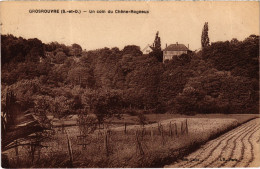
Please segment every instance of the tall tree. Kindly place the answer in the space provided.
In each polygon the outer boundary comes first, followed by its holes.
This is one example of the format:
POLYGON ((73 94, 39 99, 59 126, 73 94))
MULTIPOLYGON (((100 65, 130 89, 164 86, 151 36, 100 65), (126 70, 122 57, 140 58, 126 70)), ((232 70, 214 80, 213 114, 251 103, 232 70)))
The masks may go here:
POLYGON ((202 49, 205 47, 209 46, 209 42, 208 31, 208 22, 205 22, 204 26, 202 31, 201 40, 202 49))
POLYGON ((161 48, 161 41, 159 35, 159 31, 157 31, 153 45, 149 47, 152 49, 152 52, 148 55, 156 57, 158 60, 158 61, 162 62, 163 60, 163 54, 161 48))

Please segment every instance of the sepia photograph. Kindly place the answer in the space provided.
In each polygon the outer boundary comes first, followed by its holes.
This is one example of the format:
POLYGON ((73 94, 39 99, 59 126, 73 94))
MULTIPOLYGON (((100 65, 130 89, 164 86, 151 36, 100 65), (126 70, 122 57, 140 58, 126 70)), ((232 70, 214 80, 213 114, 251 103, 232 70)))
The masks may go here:
POLYGON ((96 1, 0 1, 1 64, 1 168, 235 168, 260 167, 259 73, 259 38, 260 24, 259 1, 96 1))

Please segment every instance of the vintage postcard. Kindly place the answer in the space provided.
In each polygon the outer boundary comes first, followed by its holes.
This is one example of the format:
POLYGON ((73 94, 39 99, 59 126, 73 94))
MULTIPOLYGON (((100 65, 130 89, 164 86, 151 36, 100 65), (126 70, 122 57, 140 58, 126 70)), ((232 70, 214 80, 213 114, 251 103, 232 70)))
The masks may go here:
POLYGON ((259 84, 259 2, 245 1, 241 2, 229 1, 218 2, 194 1, 110 1, 6 1, 0 3, 1 55, 1 167, 6 168, 213 168, 260 167, 259 84))

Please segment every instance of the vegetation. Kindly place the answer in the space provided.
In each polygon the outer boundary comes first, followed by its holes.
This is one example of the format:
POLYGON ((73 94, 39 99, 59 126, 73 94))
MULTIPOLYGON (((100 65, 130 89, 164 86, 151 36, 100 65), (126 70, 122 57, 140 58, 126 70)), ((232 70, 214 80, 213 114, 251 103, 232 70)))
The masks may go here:
POLYGON ((159 36, 159 32, 157 32, 155 38, 153 45, 149 47, 153 50, 152 51, 149 55, 153 57, 157 58, 158 61, 161 62, 163 61, 163 53, 161 47, 161 41, 159 36))
POLYGON ((205 22, 202 32, 201 39, 201 45, 202 49, 210 45, 210 43, 208 33, 208 22, 205 22))
MULTIPOLYGON (((97 132, 88 136, 87 140, 88 144, 84 149, 82 145, 79 145, 78 137, 80 130, 78 127, 73 127, 67 128, 67 132, 71 141, 73 153, 73 167, 126 167, 130 168, 151 167, 162 167, 166 164, 181 157, 186 153, 191 151, 195 147, 209 139, 213 138, 229 129, 245 122, 255 117, 257 115, 250 115, 230 116, 222 114, 212 114, 207 117, 203 116, 204 120, 201 120, 201 114, 194 117, 188 117, 188 132, 181 133, 181 123, 179 122, 185 121, 188 116, 182 115, 177 115, 169 114, 169 116, 178 118, 165 120, 160 123, 163 127, 163 136, 160 132, 156 123, 155 124, 145 125, 144 128, 139 126, 137 130, 131 126, 127 127, 127 132, 124 134, 124 128, 109 128, 110 134, 107 133, 108 141, 107 143, 104 142, 106 135, 106 131, 97 132), (169 133, 169 122, 171 121, 173 131, 175 131, 174 124, 177 123, 177 136, 175 132, 169 133), (140 142, 141 147, 137 146, 140 142), (152 130, 154 134, 150 134, 152 130)), ((28 153, 25 148, 19 150, 21 157, 19 167, 28 167, 32 166, 37 167, 67 167, 69 158, 68 151, 66 136, 59 129, 55 128, 55 133, 52 137, 52 139, 44 142, 42 144, 48 147, 40 149, 40 156, 38 153, 38 148, 35 155, 36 160, 32 163, 28 157, 28 153)), ((153 119, 162 120, 165 116, 159 116, 155 115, 148 115, 148 119, 153 119)), ((10 160, 11 167, 16 167, 16 158, 10 160)), ((15 151, 13 150, 8 152, 14 156, 15 151)))
MULTIPOLYGON (((81 112, 90 113, 96 113, 100 118, 100 122, 113 114, 128 113, 132 114, 145 113, 162 113, 166 112, 190 114, 203 113, 258 113, 259 69, 258 61, 259 55, 259 36, 252 35, 242 41, 234 40, 223 42, 215 42, 210 45, 204 45, 203 50, 196 53, 184 54, 174 60, 169 61, 163 64, 156 53, 161 51, 160 38, 157 32, 151 55, 156 57, 143 56, 139 46, 130 45, 121 50, 117 48, 105 48, 86 52, 77 44, 69 46, 55 42, 46 45, 37 39, 28 39, 18 38, 11 35, 1 35, 2 39, 1 47, 2 51, 1 63, 2 69, 2 101, 7 93, 11 89, 22 106, 24 111, 44 102, 46 112, 59 116, 74 114, 81 112), (112 108, 114 98, 119 104, 112 108), (103 108, 94 104, 105 106, 103 108)), ((207 40, 207 22, 204 27, 203 36, 207 40)), ((5 102, 1 101, 4 108, 5 102)))
POLYGON ((166 161, 180 157, 186 152, 213 137, 254 117, 249 114, 258 114, 259 110, 259 36, 251 35, 242 42, 234 38, 230 41, 209 43, 208 30, 208 23, 206 22, 203 28, 201 40, 202 47, 200 51, 181 55, 172 60, 162 62, 163 55, 161 47, 161 40, 157 31, 150 55, 143 55, 138 45, 127 45, 121 50, 116 47, 86 51, 78 44, 73 44, 69 46, 55 42, 44 44, 38 39, 26 39, 9 35, 1 35, 1 64, 2 70, 1 81, 1 104, 6 120, 2 120, 2 130, 7 131, 8 127, 7 122, 13 125, 9 108, 16 107, 16 114, 19 118, 27 112, 32 112, 43 117, 52 116, 51 122, 53 127, 62 126, 62 134, 58 129, 48 132, 48 136, 52 135, 51 141, 42 141, 47 148, 37 148, 32 143, 30 148, 23 146, 7 152, 15 159, 5 157, 10 160, 13 167, 66 167, 70 166, 83 167, 158 167, 166 161), (116 130, 109 128, 101 129, 101 124, 110 124, 116 117, 118 124, 125 124, 116 130), (24 159, 19 161, 19 157, 27 149, 32 160, 29 162, 24 159), (192 117, 189 115, 195 115, 184 124, 192 126, 183 133, 183 118, 192 117), (172 123, 177 131, 177 125, 181 134, 172 136, 172 123), (174 118, 178 121, 162 124, 161 120, 174 118), (126 127, 130 124, 138 124, 140 130, 136 130, 136 126, 126 127), (64 127, 68 123, 73 126, 69 130, 64 127), (66 149, 68 147, 70 160, 63 160, 68 158, 66 149), (77 117, 73 120, 63 120, 70 117, 77 117), (79 138, 83 139, 84 144, 79 144, 79 138), (35 155, 36 149, 39 153, 36 161, 35 155), (73 125, 78 125, 81 131, 73 125), (157 127, 153 133, 154 124, 157 127), (88 147, 88 152, 82 149, 88 147), (95 130, 99 123, 99 130, 95 130), (218 115, 220 118, 211 118, 218 115), (14 101, 17 106, 13 106, 14 101), (205 118, 201 121, 201 116, 205 118))

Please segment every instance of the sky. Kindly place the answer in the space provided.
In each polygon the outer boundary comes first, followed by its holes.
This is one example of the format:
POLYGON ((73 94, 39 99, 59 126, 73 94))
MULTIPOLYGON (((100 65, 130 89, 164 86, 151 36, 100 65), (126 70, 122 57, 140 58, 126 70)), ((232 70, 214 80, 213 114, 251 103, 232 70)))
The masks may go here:
POLYGON ((177 42, 189 46, 192 51, 201 48, 201 34, 204 23, 208 21, 210 42, 230 40, 234 37, 241 41, 252 34, 259 35, 259 2, 215 2, 211 1, 207 2, 203 1, 197 2, 192 1, 186 2, 174 1, 158 2, 149 1, 143 2, 82 2, 70 2, 38 1, 32 2, 25 1, 21 2, 0 2, 0 12, 1 34, 11 34, 25 38, 37 38, 46 44, 55 41, 69 45, 76 43, 82 46, 83 49, 89 50, 107 47, 118 47, 121 49, 127 45, 138 45, 142 49, 149 44, 153 44, 156 32, 159 31, 163 50, 166 44, 172 44, 177 42), (109 14, 91 13, 72 14, 28 13, 32 9, 59 9, 88 11, 91 10, 125 10, 142 10, 149 11, 149 14, 109 14))

